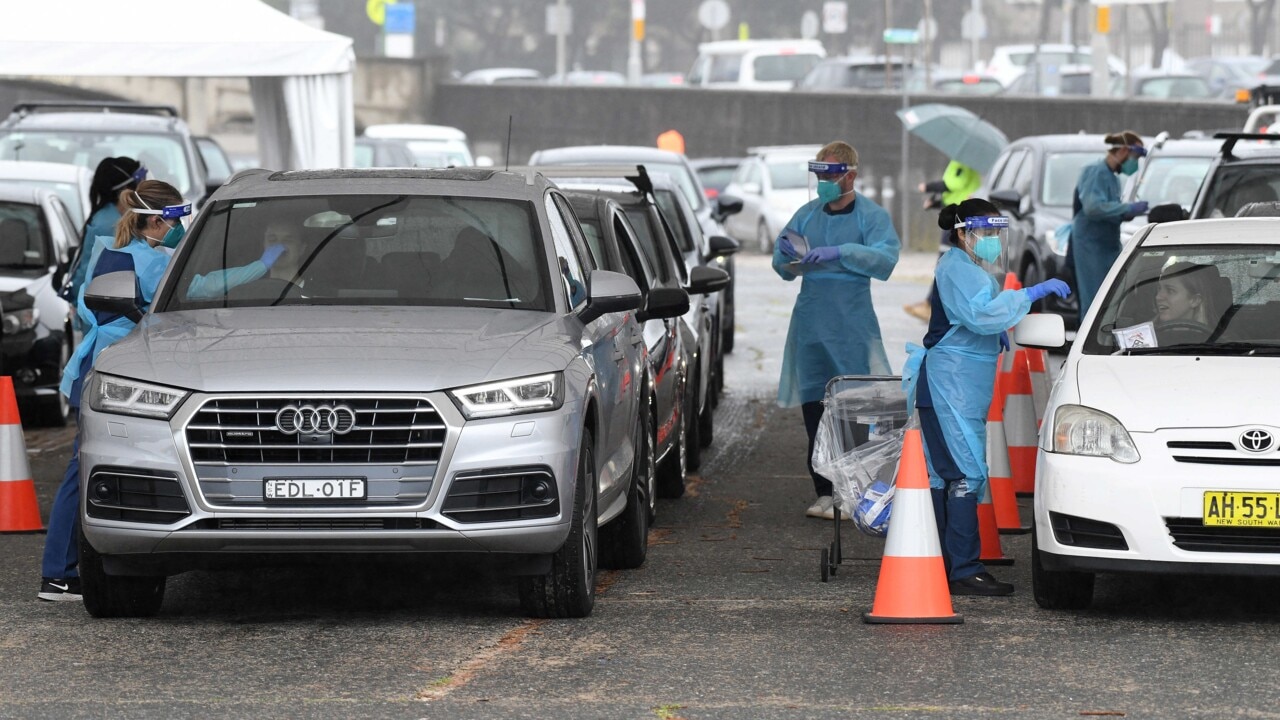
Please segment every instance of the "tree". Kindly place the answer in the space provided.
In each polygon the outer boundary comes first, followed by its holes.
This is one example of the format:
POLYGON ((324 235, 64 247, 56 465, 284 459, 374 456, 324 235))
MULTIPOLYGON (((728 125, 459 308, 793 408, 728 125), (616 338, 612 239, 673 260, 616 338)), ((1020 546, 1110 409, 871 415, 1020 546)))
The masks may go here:
POLYGON ((1158 69, 1162 67, 1164 54, 1169 45, 1170 31, 1170 11, 1168 2, 1162 2, 1157 4, 1141 6, 1145 15, 1150 29, 1152 54, 1151 59, 1151 68, 1158 69))
POLYGON ((1267 44, 1268 34, 1272 24, 1276 4, 1276 0, 1247 0, 1251 18, 1250 31, 1250 42, 1252 55, 1263 55, 1267 44))

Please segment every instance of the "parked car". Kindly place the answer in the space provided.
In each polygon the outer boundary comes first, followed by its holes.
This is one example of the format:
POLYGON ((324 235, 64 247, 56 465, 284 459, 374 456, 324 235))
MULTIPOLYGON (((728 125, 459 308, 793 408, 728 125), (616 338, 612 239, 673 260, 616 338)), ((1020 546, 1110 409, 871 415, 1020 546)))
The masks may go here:
MULTIPOLYGON (((17 183, 31 187, 40 187, 54 191, 62 201, 73 225, 77 228, 83 226, 90 209, 89 188, 92 182, 92 172, 81 166, 63 163, 51 163, 35 161, 0 161, 0 182, 17 183)), ((78 234, 72 244, 79 245, 78 234)))
POLYGON ((610 71, 575 70, 569 71, 562 75, 558 73, 552 75, 547 78, 547 83, 553 85, 617 86, 626 84, 626 76, 618 72, 610 71))
POLYGON ((383 124, 367 126, 362 134, 367 138, 400 140, 406 144, 415 157, 415 165, 426 168, 440 168, 474 166, 476 162, 472 155, 465 133, 453 127, 423 124, 383 124))
MULTIPOLYGON (((639 381, 645 444, 638 450, 645 472, 646 490, 651 522, 655 517, 657 496, 676 497, 683 495, 687 468, 687 439, 685 417, 689 403, 688 381, 690 352, 685 345, 679 318, 689 312, 691 298, 676 276, 674 258, 666 247, 642 243, 624 209, 609 191, 567 191, 566 196, 575 211, 587 241, 587 246, 597 268, 623 273, 634 279, 640 287, 643 299, 637 315, 642 335, 627 340, 642 342, 646 350, 645 372, 639 381)), ((624 192, 622 200, 635 200, 624 192)))
POLYGON ((931 87, 934 92, 959 95, 993 95, 999 93, 1005 88, 998 79, 990 75, 971 72, 956 72, 938 71, 931 73, 931 87))
MULTIPOLYGON (((1005 88, 1004 95, 1031 95, 1045 97, 1074 96, 1087 96, 1092 94, 1092 68, 1085 66, 1064 66, 1045 73, 1027 71, 1020 75, 1005 88)), ((1120 74, 1112 72, 1107 95, 1120 96, 1124 91, 1124 80, 1120 74)))
POLYGON ((543 81, 543 76, 539 71, 527 68, 504 68, 488 68, 471 71, 462 76, 460 82, 468 84, 482 84, 486 85, 520 83, 538 83, 543 81))
POLYGON ((1280 200, 1280 135, 1270 134, 1223 133, 1216 136, 1221 142, 1220 148, 1211 161, 1203 183, 1189 214, 1192 219, 1232 217, 1245 206, 1254 203, 1280 200))
POLYGON ((169 182, 190 202, 199 205, 217 186, 210 186, 208 172, 189 130, 173 106, 96 101, 92 102, 28 102, 15 105, 10 115, 0 123, 0 160, 29 160, 80 165, 92 173, 103 158, 121 156, 134 157, 149 169, 149 177, 169 182))
POLYGON ((686 84, 686 78, 684 73, 663 72, 657 73, 647 73, 641 76, 639 80, 639 85, 650 87, 684 87, 686 84))
POLYGON ((1240 90, 1247 91, 1264 82, 1264 72, 1271 63, 1269 58, 1254 56, 1212 56, 1193 58, 1185 61, 1185 69, 1199 75, 1206 80, 1212 92, 1218 97, 1235 101, 1240 90))
POLYGON ((0 182, 0 305, 3 309, 5 375, 12 375, 19 404, 26 408, 24 416, 34 424, 60 426, 66 423, 69 413, 68 403, 58 389, 62 369, 71 356, 76 340, 71 324, 72 307, 57 295, 79 237, 79 227, 74 223, 59 196, 52 190, 23 183, 0 182))
POLYGON ((729 236, 764 253, 772 253, 774 241, 797 210, 810 200, 808 162, 814 159, 821 148, 818 144, 748 148, 748 156, 739 166, 725 192, 742 200, 743 210, 725 219, 725 228, 729 236))
MULTIPOLYGON (((1247 218, 1149 225, 1121 254, 1106 277, 1049 396, 1037 455, 1032 562, 1033 595, 1041 608, 1078 610, 1091 604, 1097 573, 1132 573, 1254 575, 1275 573, 1280 563, 1280 500, 1275 471, 1280 427, 1275 412, 1280 394, 1274 379, 1280 371, 1280 242, 1280 218, 1247 218)), ((1031 347, 1057 347, 1064 341, 1062 329, 1031 315, 1015 331, 1017 341, 1031 347)))
MULTIPOLYGON (((1185 212, 1189 213, 1210 166, 1221 146, 1220 140, 1158 138, 1148 147, 1148 155, 1140 161, 1139 169, 1122 190, 1123 202, 1146 201, 1152 208, 1163 205, 1175 204, 1185 212)), ((1140 216, 1121 225, 1122 242, 1126 242, 1149 223, 1147 216, 1140 216)))
MULTIPOLYGON (((1033 65, 1045 68, 1062 68, 1066 66, 1092 66, 1092 48, 1088 46, 1061 44, 1043 43, 1041 44, 1020 44, 999 46, 994 49, 991 59, 985 63, 981 63, 977 70, 996 77, 1006 88, 1033 65)), ((1112 74, 1122 75, 1126 72, 1125 64, 1118 57, 1108 55, 1107 62, 1112 74)))
MULTIPOLYGON (((1069 246, 1058 243, 1056 231, 1071 221, 1075 187, 1083 167, 1104 157, 1107 147, 1102 135, 1032 135, 1015 141, 1002 151, 993 168, 976 195, 989 198, 1011 219, 1007 257, 1024 288, 1053 277, 1074 285, 1074 273, 1067 256, 1069 246)), ((1049 297, 1037 302, 1036 311, 1060 314, 1070 328, 1075 328, 1078 318, 1077 301, 1073 294, 1065 298, 1049 297)))
MULTIPOLYGON (((585 238, 565 196, 540 175, 463 169, 248 171, 237 175, 214 195, 172 260, 150 310, 132 333, 99 354, 81 409, 82 526, 80 568, 85 608, 96 617, 155 614, 162 602, 165 576, 196 567, 242 565, 282 553, 312 561, 338 554, 448 553, 502 561, 518 576, 521 606, 533 616, 586 616, 593 608, 597 562, 628 568, 643 563, 647 542, 643 468, 635 461, 644 430, 638 383, 645 361, 635 317, 642 295, 631 277, 592 268, 585 238), (210 293, 195 279, 249 262, 261 255, 267 229, 288 248, 266 277, 210 293)), ((128 271, 94 278, 85 294, 96 312, 133 312, 135 280, 128 271)))
POLYGON ((699 45, 699 53, 687 77, 687 84, 694 87, 714 87, 753 90, 788 90, 826 56, 825 46, 818 40, 763 40, 734 40, 710 42, 699 45))
MULTIPOLYGON (((666 174, 678 183, 685 198, 694 209, 705 236, 725 235, 724 222, 727 217, 741 210, 742 201, 738 198, 723 194, 709 201, 697 175, 687 158, 682 154, 641 146, 618 146, 600 145, 564 147, 539 150, 530 157, 529 164, 535 166, 562 165, 630 165, 643 164, 651 175, 666 174)), ((730 275, 731 283, 722 295, 719 326, 723 331, 721 346, 724 352, 731 352, 734 346, 734 266, 732 256, 715 258, 714 263, 730 275)))
POLYGON ((795 86, 796 90, 814 91, 877 90, 901 90, 904 80, 913 91, 923 91, 923 70, 919 64, 892 56, 886 64, 885 56, 849 56, 825 59, 813 67, 795 86))
POLYGON ((1202 100, 1211 100, 1217 97, 1208 84, 1200 75, 1192 73, 1149 72, 1131 74, 1128 85, 1130 96, 1140 98, 1202 100))
POLYGON ((703 188, 704 194, 709 201, 715 201, 730 182, 733 175, 744 158, 724 157, 712 157, 710 158, 694 158, 689 160, 703 188))
POLYGON ((381 167, 414 167, 417 163, 417 159, 405 140, 382 138, 359 137, 355 139, 354 156, 354 167, 360 168, 381 167))

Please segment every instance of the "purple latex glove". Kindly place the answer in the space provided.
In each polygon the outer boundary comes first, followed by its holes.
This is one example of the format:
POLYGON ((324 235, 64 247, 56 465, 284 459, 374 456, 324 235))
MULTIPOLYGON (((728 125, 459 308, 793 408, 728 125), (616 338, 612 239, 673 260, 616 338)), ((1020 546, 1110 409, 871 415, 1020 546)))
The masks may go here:
POLYGON ((777 243, 778 247, 784 255, 789 258, 797 258, 798 254, 790 240, 786 237, 780 237, 777 243))
POLYGON ((1000 347, 1002 351, 1007 351, 1011 348, 1009 336, 1007 331, 1001 331, 999 338, 1000 347))
POLYGON ((267 247, 260 259, 261 262, 269 269, 277 262, 280 257, 286 250, 286 246, 282 244, 278 243, 267 247))
POLYGON ((1130 211, 1134 216, 1145 215, 1149 209, 1149 203, 1146 201, 1137 201, 1130 204, 1130 211))
POLYGON ((1070 287, 1063 281, 1057 278, 1053 278, 1026 288, 1024 291, 1029 299, 1033 302, 1037 301, 1052 294, 1062 298, 1067 297, 1070 293, 1070 287))
POLYGON ((840 251, 838 246, 825 246, 812 249, 802 260, 803 263, 808 263, 813 264, 829 262, 839 259, 840 255, 840 251))

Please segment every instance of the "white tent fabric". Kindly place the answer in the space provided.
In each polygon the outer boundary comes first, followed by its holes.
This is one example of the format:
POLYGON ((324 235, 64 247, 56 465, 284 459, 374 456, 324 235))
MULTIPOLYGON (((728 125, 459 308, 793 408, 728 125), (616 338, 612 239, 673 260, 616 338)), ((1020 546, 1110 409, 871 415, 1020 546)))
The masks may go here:
POLYGON ((352 81, 355 60, 351 38, 317 30, 256 0, 60 0, 53 2, 5 2, 0 32, 0 77, 53 76, 249 77, 255 108, 261 165, 282 169, 351 166, 354 147, 354 121, 352 81))

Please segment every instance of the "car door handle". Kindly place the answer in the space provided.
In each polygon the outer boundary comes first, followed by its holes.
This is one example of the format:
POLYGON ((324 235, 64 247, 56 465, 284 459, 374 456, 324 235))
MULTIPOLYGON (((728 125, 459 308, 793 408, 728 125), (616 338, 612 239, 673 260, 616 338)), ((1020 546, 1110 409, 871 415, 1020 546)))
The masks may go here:
POLYGON ((639 328, 637 328, 632 331, 631 338, 631 345, 638 345, 644 342, 644 336, 643 331, 639 328))

